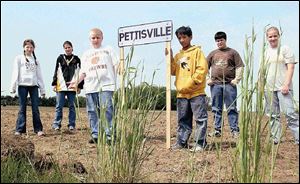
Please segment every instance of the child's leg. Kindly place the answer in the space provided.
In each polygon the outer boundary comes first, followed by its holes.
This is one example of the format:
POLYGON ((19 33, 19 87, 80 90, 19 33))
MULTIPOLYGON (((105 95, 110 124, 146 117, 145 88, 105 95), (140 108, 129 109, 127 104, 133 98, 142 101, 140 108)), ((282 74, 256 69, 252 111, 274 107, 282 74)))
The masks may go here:
POLYGON ((205 147, 207 143, 206 141, 207 123, 208 116, 207 111, 207 103, 205 94, 200 96, 198 96, 191 99, 191 106, 195 119, 196 123, 195 136, 195 142, 199 145, 204 148, 205 147))
POLYGON ((75 102, 76 92, 70 91, 71 92, 66 92, 69 104, 69 122, 68 127, 72 126, 73 127, 75 128, 76 115, 75 106, 75 102))
POLYGON ((229 124, 231 129, 231 132, 239 132, 238 121, 238 112, 236 107, 237 101, 236 102, 237 94, 237 87, 230 84, 226 84, 225 86, 224 93, 224 100, 226 105, 228 117, 229 124))
POLYGON ((55 118, 52 126, 55 130, 55 128, 60 128, 61 126, 61 124, 63 116, 63 108, 65 101, 65 92, 61 91, 56 93, 56 101, 55 118))
POLYGON ((107 125, 102 125, 104 128, 108 139, 111 139, 112 129, 112 122, 114 111, 112 100, 113 96, 113 91, 102 91, 100 94, 100 103, 102 107, 106 110, 105 112, 105 116, 107 121, 107 125))
POLYGON ((38 88, 37 86, 31 86, 33 87, 29 87, 29 92, 31 100, 32 106, 33 125, 34 131, 36 133, 43 130, 43 127, 40 119, 40 115, 38 107, 39 103, 38 88))
POLYGON ((97 112, 100 112, 98 111, 99 105, 99 98, 98 93, 88 93, 90 94, 86 94, 86 107, 88 114, 89 121, 91 130, 92 137, 97 139, 98 137, 98 125, 99 123, 98 116, 97 112))
POLYGON ((23 86, 19 86, 18 88, 19 104, 19 109, 18 118, 16 122, 16 132, 25 133, 26 133, 26 106, 28 91, 28 87, 23 86))
POLYGON ((223 86, 221 85, 215 84, 211 86, 212 105, 212 111, 214 114, 214 126, 215 130, 221 132, 222 124, 223 123, 222 119, 223 101, 223 86))
POLYGON ((177 106, 178 122, 177 139, 177 143, 178 143, 185 146, 186 145, 188 144, 188 140, 192 131, 192 112, 190 102, 188 99, 182 98, 177 98, 177 106))

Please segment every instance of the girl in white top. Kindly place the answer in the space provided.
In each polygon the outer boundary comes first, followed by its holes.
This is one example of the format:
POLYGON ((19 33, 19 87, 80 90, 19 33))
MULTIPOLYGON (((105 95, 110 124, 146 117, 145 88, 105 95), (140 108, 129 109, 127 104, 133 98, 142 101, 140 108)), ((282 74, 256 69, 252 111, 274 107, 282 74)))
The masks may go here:
POLYGON ((38 62, 34 52, 35 47, 34 40, 28 39, 23 42, 24 54, 16 56, 14 63, 14 66, 12 76, 11 87, 10 91, 13 95, 18 89, 19 103, 19 109, 18 118, 16 122, 16 130, 15 135, 21 135, 21 133, 26 133, 26 108, 28 92, 30 95, 31 103, 32 107, 33 125, 34 131, 39 137, 44 135, 38 107, 39 104, 38 87, 42 96, 45 97, 45 90, 39 62, 38 62))
POLYGON ((295 65, 297 62, 294 55, 292 51, 289 47, 284 45, 282 47, 279 43, 280 36, 278 28, 274 27, 270 27, 266 33, 267 39, 269 43, 269 48, 266 49, 265 53, 265 57, 267 64, 268 70, 266 78, 265 95, 267 111, 267 115, 271 116, 270 127, 271 125, 271 132, 274 143, 275 144, 279 143, 281 136, 282 129, 280 121, 280 110, 285 114, 288 126, 291 130, 293 134, 295 139, 295 143, 299 145, 299 115, 296 111, 294 107, 293 98, 293 90, 292 79, 294 71, 295 65))

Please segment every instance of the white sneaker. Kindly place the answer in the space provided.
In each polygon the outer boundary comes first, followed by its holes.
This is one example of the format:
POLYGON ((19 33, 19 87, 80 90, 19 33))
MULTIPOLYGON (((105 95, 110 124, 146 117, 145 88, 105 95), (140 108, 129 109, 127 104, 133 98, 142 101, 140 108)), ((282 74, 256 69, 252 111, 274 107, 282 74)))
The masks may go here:
POLYGON ((69 130, 72 131, 76 129, 72 126, 69 126, 69 130))
POLYGON ((39 136, 45 136, 45 133, 42 131, 40 131, 36 134, 39 136))
POLYGON ((197 145, 194 146, 194 147, 190 149, 190 152, 201 152, 205 150, 205 147, 203 147, 197 144, 197 145))
POLYGON ((22 134, 19 132, 15 132, 15 135, 20 136, 22 134))

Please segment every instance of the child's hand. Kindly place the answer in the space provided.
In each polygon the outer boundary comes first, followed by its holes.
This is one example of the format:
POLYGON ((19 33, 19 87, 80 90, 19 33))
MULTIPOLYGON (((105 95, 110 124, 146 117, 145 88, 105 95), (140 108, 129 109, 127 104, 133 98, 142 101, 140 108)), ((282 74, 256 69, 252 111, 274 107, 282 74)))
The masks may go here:
POLYGON ((79 87, 77 90, 77 94, 80 94, 81 90, 79 87))
POLYGON ((45 94, 41 94, 41 97, 44 98, 45 98, 45 94))
POLYGON ((56 92, 57 92, 57 90, 56 86, 53 86, 53 91, 56 92))
POLYGON ((76 82, 72 81, 74 82, 66 82, 66 83, 68 86, 69 84, 68 89, 76 89, 76 82))
MULTIPOLYGON (((165 49, 165 55, 167 56, 169 53, 168 49, 166 47, 165 49)), ((171 59, 173 56, 173 52, 171 48, 170 51, 171 59)))

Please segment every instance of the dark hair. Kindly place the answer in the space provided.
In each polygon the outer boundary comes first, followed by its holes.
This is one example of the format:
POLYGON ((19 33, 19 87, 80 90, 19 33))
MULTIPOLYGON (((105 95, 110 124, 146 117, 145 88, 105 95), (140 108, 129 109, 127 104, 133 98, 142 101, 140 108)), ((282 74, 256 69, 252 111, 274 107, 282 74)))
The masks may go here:
POLYGON ((188 37, 192 36, 192 31, 190 27, 188 25, 187 27, 183 26, 181 27, 180 27, 176 30, 175 34, 178 38, 178 35, 182 34, 185 35, 190 36, 188 37))
POLYGON ((225 38, 223 39, 227 40, 227 37, 225 32, 220 32, 222 31, 218 32, 217 32, 214 37, 216 39, 214 40, 225 38))
POLYGON ((72 43, 69 41, 65 41, 63 44, 63 48, 65 44, 67 44, 71 46, 73 49, 72 43))
MULTIPOLYGON (((35 49, 35 44, 33 40, 31 39, 28 39, 24 40, 23 45, 23 49, 28 43, 31 44, 35 49)), ((35 60, 35 64, 38 65, 36 60, 36 56, 33 50, 33 56, 35 60)), ((29 61, 26 56, 25 53, 25 49, 24 51, 24 55, 27 62, 29 62, 29 61)))

